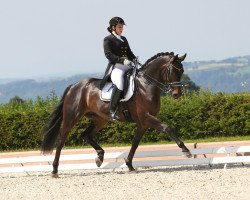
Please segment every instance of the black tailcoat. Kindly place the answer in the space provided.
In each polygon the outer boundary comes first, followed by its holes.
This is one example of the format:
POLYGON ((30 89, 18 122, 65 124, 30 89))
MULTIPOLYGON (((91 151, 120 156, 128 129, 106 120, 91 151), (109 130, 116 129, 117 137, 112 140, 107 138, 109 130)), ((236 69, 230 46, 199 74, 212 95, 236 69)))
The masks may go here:
POLYGON ((126 38, 127 37, 121 36, 122 41, 112 34, 110 34, 110 35, 104 38, 103 49, 104 47, 104 53, 106 57, 109 61, 108 65, 106 69, 105 74, 101 82, 100 87, 101 88, 105 85, 106 81, 110 78, 110 75, 114 65, 117 63, 119 63, 123 64, 124 60, 127 59, 131 61, 133 61, 136 57, 131 50, 128 42, 126 38))

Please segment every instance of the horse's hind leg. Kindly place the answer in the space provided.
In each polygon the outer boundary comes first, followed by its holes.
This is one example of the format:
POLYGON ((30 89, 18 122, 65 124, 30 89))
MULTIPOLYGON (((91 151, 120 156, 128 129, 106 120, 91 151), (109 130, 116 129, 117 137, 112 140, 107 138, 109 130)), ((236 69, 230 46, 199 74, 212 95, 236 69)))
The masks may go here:
POLYGON ((127 158, 124 159, 126 164, 129 169, 129 171, 133 171, 135 170, 132 164, 132 161, 136 150, 142 137, 146 130, 146 128, 143 128, 138 125, 135 136, 134 137, 132 141, 132 145, 129 153, 127 158))
POLYGON ((58 170, 59 162, 61 151, 64 145, 69 132, 70 132, 70 130, 68 127, 67 130, 64 124, 60 130, 60 133, 57 140, 56 146, 56 150, 55 157, 53 162, 53 166, 52 177, 57 178, 58 176, 58 170))
POLYGON ((59 162, 61 151, 64 145, 68 135, 70 132, 70 131, 78 121, 81 117, 81 115, 78 115, 76 118, 76 112, 75 114, 74 109, 70 109, 72 108, 71 104, 70 106, 65 106, 64 111, 64 116, 60 130, 60 132, 57 139, 56 146, 56 150, 55 157, 53 162, 53 166, 52 177, 58 177, 58 170, 59 162))
POLYGON ((97 156, 95 160, 97 166, 100 167, 103 162, 104 157, 104 153, 105 153, 103 149, 102 149, 98 143, 93 140, 93 136, 106 125, 107 121, 97 116, 92 116, 92 121, 91 123, 88 127, 82 134, 83 138, 96 150, 97 154, 97 156))

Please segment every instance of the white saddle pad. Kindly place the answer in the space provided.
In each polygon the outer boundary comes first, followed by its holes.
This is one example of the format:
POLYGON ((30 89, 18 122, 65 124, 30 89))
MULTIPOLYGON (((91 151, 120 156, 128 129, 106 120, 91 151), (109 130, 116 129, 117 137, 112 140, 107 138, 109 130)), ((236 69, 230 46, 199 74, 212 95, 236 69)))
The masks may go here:
MULTIPOLYGON (((104 101, 110 101, 112 92, 113 90, 113 84, 111 82, 107 82, 109 83, 106 83, 101 92, 100 99, 104 101)), ((130 82, 128 90, 125 96, 126 97, 120 100, 121 101, 127 101, 133 96, 134 90, 134 81, 135 73, 133 73, 130 77, 129 83, 130 82)))

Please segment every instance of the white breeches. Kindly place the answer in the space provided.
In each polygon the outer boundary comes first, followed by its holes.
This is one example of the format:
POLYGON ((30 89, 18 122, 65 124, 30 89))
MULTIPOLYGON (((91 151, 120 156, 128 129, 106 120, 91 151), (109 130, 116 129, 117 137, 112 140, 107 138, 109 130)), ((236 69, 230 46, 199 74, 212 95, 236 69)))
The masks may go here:
POLYGON ((118 63, 114 65, 114 67, 111 74, 111 79, 114 85, 115 84, 119 90, 123 90, 124 88, 124 76, 125 72, 131 67, 118 63))

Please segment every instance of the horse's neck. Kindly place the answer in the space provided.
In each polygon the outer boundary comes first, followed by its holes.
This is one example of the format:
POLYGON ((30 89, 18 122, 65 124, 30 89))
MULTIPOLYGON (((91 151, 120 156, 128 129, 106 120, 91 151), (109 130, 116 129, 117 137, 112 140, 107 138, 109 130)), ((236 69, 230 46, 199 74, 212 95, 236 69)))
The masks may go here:
POLYGON ((160 100, 161 94, 164 89, 164 84, 162 76, 162 66, 166 63, 166 59, 162 58, 156 59, 158 60, 153 61, 139 71, 137 79, 139 83, 137 83, 139 87, 138 86, 139 91, 141 94, 141 96, 145 96, 145 99, 147 99, 149 104, 154 104, 156 103, 159 107, 160 105, 160 100))
POLYGON ((146 78, 145 79, 145 75, 141 74, 141 75, 136 77, 136 93, 138 97, 144 99, 142 100, 148 103, 145 103, 145 109, 147 106, 152 107, 152 106, 154 107, 156 106, 157 108, 160 107, 160 103, 161 91, 154 83, 150 81, 146 78))
POLYGON ((159 87, 161 80, 160 81, 161 77, 160 70, 158 63, 153 63, 151 64, 150 64, 140 71, 139 70, 139 75, 137 78, 137 79, 142 90, 148 95, 154 96, 154 98, 156 98, 160 97, 161 91, 160 87, 159 87))
POLYGON ((161 71, 160 69, 163 64, 164 64, 162 60, 161 59, 159 60, 154 61, 147 66, 143 69, 142 69, 140 73, 144 76, 149 76, 156 80, 160 82, 162 81, 161 78, 161 71))

